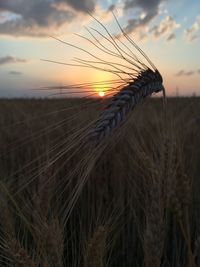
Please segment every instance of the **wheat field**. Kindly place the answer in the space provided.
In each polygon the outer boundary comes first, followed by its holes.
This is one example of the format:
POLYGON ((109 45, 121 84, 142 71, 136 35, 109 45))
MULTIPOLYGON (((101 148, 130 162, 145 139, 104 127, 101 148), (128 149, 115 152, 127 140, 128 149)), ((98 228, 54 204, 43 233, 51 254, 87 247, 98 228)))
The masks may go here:
POLYGON ((200 157, 200 98, 167 98, 167 113, 164 119, 162 98, 148 98, 136 107, 122 127, 114 131, 113 135, 100 146, 87 149, 83 144, 82 134, 83 125, 87 125, 96 118, 101 111, 97 105, 107 105, 107 99, 92 99, 90 106, 85 99, 0 99, 0 106, 0 248, 0 266, 33 267, 33 266, 50 267, 64 266, 71 267, 81 266, 86 267, 134 267, 138 266, 155 267, 186 267, 200 266, 200 199, 199 195, 200 181, 199 161, 200 157))

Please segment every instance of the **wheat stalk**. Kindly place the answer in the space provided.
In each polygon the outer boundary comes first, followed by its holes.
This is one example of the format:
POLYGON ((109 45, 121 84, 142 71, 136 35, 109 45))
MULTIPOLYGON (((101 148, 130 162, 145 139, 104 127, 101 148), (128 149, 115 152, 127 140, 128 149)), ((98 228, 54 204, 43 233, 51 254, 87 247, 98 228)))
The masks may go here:
POLYGON ((161 260, 163 253, 164 244, 165 236, 165 222, 164 217, 165 201, 165 197, 163 194, 163 184, 162 177, 159 176, 159 171, 157 174, 154 169, 153 167, 149 179, 147 193, 147 199, 146 197, 147 205, 145 214, 146 218, 146 227, 144 235, 144 245, 145 267, 161 267, 161 260))
POLYGON ((106 243, 106 230, 105 226, 100 225, 95 231, 93 234, 93 235, 88 242, 86 254, 85 263, 85 267, 102 267, 104 266, 103 262, 104 258, 106 243))

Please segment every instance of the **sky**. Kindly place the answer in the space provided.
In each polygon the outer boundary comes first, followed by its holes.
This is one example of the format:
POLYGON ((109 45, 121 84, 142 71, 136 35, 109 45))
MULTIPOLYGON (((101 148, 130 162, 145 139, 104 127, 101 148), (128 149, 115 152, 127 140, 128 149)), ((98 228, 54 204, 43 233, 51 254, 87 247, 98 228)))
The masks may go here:
MULTIPOLYGON (((94 45, 104 45, 113 52, 119 54, 115 47, 106 41, 105 37, 110 38, 100 23, 104 25, 111 35, 125 45, 124 50, 127 54, 135 53, 135 47, 129 43, 121 33, 113 14, 114 12, 121 27, 137 44, 148 56, 163 76, 164 84, 168 95, 173 96, 177 94, 185 96, 200 95, 200 0, 194 0, 102 0, 1 0, 0 2, 0 97, 25 97, 50 96, 51 92, 43 90, 37 90, 47 86, 60 86, 84 83, 88 83, 119 78, 109 72, 102 71, 102 65, 98 65, 97 69, 73 65, 83 65, 76 58, 94 62, 94 55, 102 60, 110 62, 109 55, 102 52, 94 45), (65 64, 57 64, 48 61, 61 62, 65 64), (75 45, 75 47, 70 46, 69 43, 75 45)), ((115 69, 122 64, 116 58, 115 69)), ((130 67, 126 61, 122 63, 130 67)), ((93 90, 98 90, 96 84, 93 90)), ((109 69, 109 63, 105 68, 109 69)))

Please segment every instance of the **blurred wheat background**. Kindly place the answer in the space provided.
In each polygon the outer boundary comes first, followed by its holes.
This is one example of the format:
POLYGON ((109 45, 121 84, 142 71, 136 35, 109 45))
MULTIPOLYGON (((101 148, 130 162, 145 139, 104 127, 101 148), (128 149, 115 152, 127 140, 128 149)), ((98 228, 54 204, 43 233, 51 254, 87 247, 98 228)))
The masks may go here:
POLYGON ((94 267, 134 267, 138 266, 155 267, 161 266, 184 267, 200 266, 200 197, 199 193, 200 183, 199 161, 200 157, 200 99, 195 98, 168 98, 167 119, 164 120, 162 99, 158 98, 147 99, 133 111, 126 124, 116 131, 111 139, 107 140, 107 145, 98 150, 99 154, 93 162, 91 158, 86 158, 87 166, 79 165, 86 152, 81 143, 70 152, 65 145, 72 136, 75 129, 82 129, 82 124, 89 124, 100 112, 96 107, 98 103, 105 105, 108 99, 92 100, 95 108, 83 99, 21 100, 0 100, 0 186, 0 266, 33 267, 81 266, 94 267), (65 120, 71 115, 80 113, 72 119, 65 120), (85 175, 86 179, 81 179, 85 175))

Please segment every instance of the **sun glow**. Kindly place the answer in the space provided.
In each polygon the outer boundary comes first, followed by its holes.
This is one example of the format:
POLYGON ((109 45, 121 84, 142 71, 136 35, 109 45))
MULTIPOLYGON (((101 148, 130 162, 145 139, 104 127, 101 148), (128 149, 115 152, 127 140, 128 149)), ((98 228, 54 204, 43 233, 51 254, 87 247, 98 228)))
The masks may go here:
POLYGON ((98 93, 100 97, 104 97, 105 96, 105 92, 101 91, 98 93))

